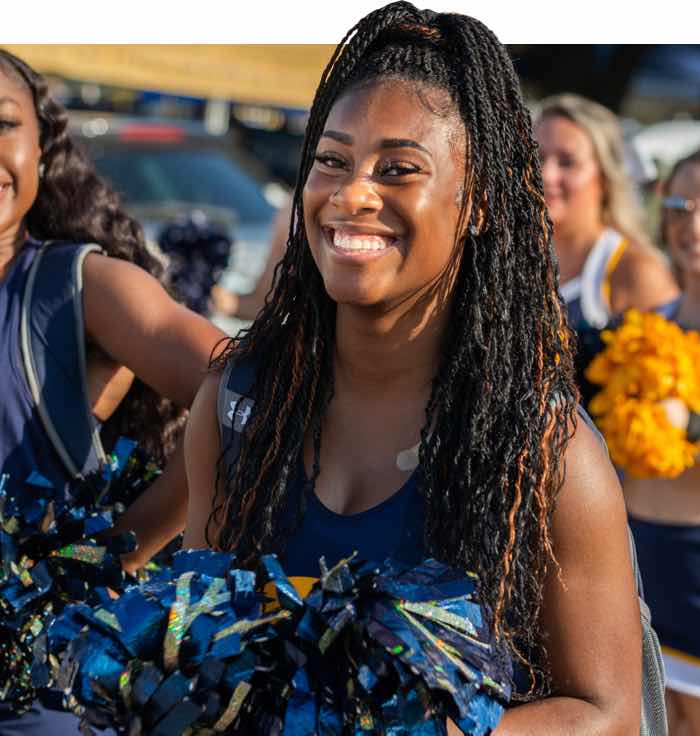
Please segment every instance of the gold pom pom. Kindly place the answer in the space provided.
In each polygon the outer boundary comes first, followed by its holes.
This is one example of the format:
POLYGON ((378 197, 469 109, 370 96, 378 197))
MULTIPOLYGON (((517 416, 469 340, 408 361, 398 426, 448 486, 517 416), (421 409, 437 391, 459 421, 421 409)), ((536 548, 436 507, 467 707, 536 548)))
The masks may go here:
POLYGON ((593 399, 589 407, 608 443, 612 460, 632 476, 645 478, 654 477, 674 478, 694 465, 699 446, 687 441, 685 431, 673 426, 659 402, 669 398, 681 399, 692 411, 700 412, 700 334, 692 331, 686 332, 659 314, 628 310, 619 328, 602 334, 606 347, 591 363, 586 372, 587 380, 604 387, 593 399))

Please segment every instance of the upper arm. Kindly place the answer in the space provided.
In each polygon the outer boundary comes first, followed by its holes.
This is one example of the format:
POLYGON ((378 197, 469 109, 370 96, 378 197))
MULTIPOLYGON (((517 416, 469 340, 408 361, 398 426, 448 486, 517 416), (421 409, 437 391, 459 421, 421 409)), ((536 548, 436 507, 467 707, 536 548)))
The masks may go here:
POLYGON ((207 368, 212 350, 224 334, 207 320, 174 301, 156 279, 142 269, 126 261, 91 253, 85 260, 83 274, 84 278, 83 297, 86 332, 114 361, 131 369, 136 375, 160 394, 183 406, 191 404, 207 368))
POLYGON ((634 723, 640 712, 641 672, 641 639, 640 614, 630 558, 626 515, 623 498, 616 475, 599 440, 585 423, 579 419, 575 435, 569 444, 566 455, 566 473, 553 518, 553 547, 561 572, 551 571, 545 587, 542 621, 552 673, 555 694, 578 697, 634 723))
POLYGON ((220 374, 208 374, 201 385, 191 409, 185 432, 184 446, 186 471, 189 491, 185 534, 182 548, 207 548, 206 529, 215 499, 216 467, 220 452, 220 443, 217 416, 217 398, 220 379, 220 374))
POLYGON ((678 287, 669 268, 659 255, 647 248, 632 245, 624 255, 611 277, 611 306, 613 314, 620 314, 631 308, 648 310, 670 301, 678 296, 678 287))

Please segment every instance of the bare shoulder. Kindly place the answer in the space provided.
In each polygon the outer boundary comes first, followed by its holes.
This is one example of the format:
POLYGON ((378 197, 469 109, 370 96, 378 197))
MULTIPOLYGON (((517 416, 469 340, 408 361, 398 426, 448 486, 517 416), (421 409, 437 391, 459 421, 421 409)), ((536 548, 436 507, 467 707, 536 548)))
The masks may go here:
POLYGON ((604 541, 611 534, 618 538, 622 535, 626 540, 626 513, 620 484, 601 438, 578 416, 573 437, 568 444, 565 459, 565 473, 563 485, 558 496, 553 522, 553 532, 556 555, 562 561, 569 555, 579 555, 586 549, 593 550, 596 544, 604 541))
POLYGON ((590 427, 579 417, 565 456, 565 479, 558 498, 552 522, 553 548, 558 567, 551 569, 545 585, 542 618, 554 689, 559 695, 583 699, 596 707, 597 726, 591 726, 590 733, 638 733, 641 652, 640 617, 629 551, 629 544, 623 496, 615 473, 603 445, 590 427))
POLYGON ((649 309, 669 301, 678 296, 678 287, 668 265, 660 252, 647 245, 631 242, 611 277, 612 303, 613 313, 621 313, 630 308, 649 309))

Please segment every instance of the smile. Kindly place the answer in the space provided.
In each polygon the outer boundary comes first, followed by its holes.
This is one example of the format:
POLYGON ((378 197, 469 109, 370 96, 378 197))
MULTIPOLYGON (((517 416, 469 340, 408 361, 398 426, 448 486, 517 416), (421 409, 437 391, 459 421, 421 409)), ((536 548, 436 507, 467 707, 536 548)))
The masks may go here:
POLYGON ((368 256, 381 254, 397 244, 397 238, 389 236, 366 232, 326 228, 323 228, 325 238, 327 242, 337 253, 350 256, 368 256))

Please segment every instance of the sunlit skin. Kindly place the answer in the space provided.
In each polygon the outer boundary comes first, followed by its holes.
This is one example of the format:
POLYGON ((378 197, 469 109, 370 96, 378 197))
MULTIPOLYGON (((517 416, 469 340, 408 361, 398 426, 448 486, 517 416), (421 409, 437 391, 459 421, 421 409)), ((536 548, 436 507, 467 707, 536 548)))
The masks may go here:
MULTIPOLYGON (((326 416, 317 494, 329 507, 340 513, 353 513, 369 508, 387 497, 406 480, 407 474, 396 467, 395 456, 419 441, 432 379, 437 367, 437 347, 448 312, 449 292, 443 285, 451 279, 460 202, 455 195, 464 180, 464 130, 455 115, 437 116, 427 108, 440 109, 450 102, 444 92, 431 89, 394 81, 364 86, 346 93, 333 106, 317 149, 316 159, 304 190, 305 222, 309 245, 329 295, 338 304, 337 323, 335 396, 326 416), (383 247, 379 250, 357 252, 333 245, 339 237, 359 239, 383 247), (367 465, 366 458, 382 453, 381 461, 367 465), (349 447, 342 437, 364 437, 349 447), (375 422, 379 406, 386 424, 375 422)), ((307 468, 312 467, 312 442, 307 437, 306 452, 307 468)))
MULTIPOLYGON (((224 336, 220 330, 172 300, 158 281, 141 269, 123 260, 89 253, 83 265, 83 302, 87 343, 87 383, 92 411, 101 422, 107 420, 124 398, 136 375, 162 395, 186 408, 191 404, 207 367, 212 348, 224 336)), ((26 216, 40 191, 39 165, 41 161, 40 128, 31 93, 15 80, 0 71, 0 284, 26 240, 26 216)), ((118 528, 135 530, 140 548, 124 558, 124 565, 132 570, 140 566, 183 528, 187 493, 182 447, 178 447, 163 474, 120 519, 118 528)))
POLYGON ((555 243, 560 264, 561 282, 565 283, 579 273, 592 244, 597 240, 603 229, 601 206, 603 191, 602 177, 591 139, 577 124, 561 116, 550 116, 543 119, 536 127, 536 135, 540 151, 545 201, 555 229, 555 243))
MULTIPOLYGON (((579 275, 590 252, 605 228, 603 217, 604 179, 591 137, 580 125, 561 115, 547 115, 536 125, 535 134, 540 150, 545 201, 554 226, 554 243, 559 265, 560 283, 564 284, 579 275)), ((610 278, 610 306, 612 314, 619 314, 632 307, 648 309, 671 300, 677 295, 677 287, 667 266, 653 250, 631 241, 610 278)))
POLYGON ((24 241, 24 217, 34 201, 38 192, 41 151, 39 143, 39 126, 30 92, 0 72, 0 279, 4 274, 8 265, 24 241))
MULTIPOLYGON (((700 164, 686 164, 678 170, 668 186, 668 194, 697 202, 699 211, 680 215, 669 212, 664 214, 665 224, 664 239, 673 262, 680 274, 683 290, 677 319, 685 327, 700 331, 700 164)), ((630 514, 641 519, 671 524, 700 525, 700 462, 675 479, 626 479, 624 485, 625 499, 630 514)), ((700 699, 668 690, 670 734, 700 735, 700 699)), ((668 418, 677 426, 686 428, 688 420, 688 408, 677 400, 670 400, 667 406, 668 418)))
MULTIPOLYGON (((406 117, 407 111, 423 105, 413 87, 404 82, 385 82, 349 92, 339 99, 329 115, 304 192, 305 224, 310 247, 329 294, 339 305, 372 308, 373 312, 390 312, 408 300, 410 304, 443 274, 453 252, 460 205, 455 195, 464 177, 464 144, 456 148, 451 144, 455 127, 454 117, 438 117, 425 110, 426 115, 406 117), (333 246, 333 233, 384 238, 386 247, 380 251, 355 253, 333 246)), ((443 99, 444 93, 423 90, 424 94, 443 99)))
POLYGON ((700 167, 696 164, 687 164, 679 169, 670 184, 667 194, 695 202, 695 211, 686 213, 668 212, 665 217, 665 238, 673 261, 683 274, 684 288, 684 304, 691 300, 696 310, 686 308, 687 317, 700 325, 700 312, 696 309, 700 301, 700 296, 697 292, 700 281, 700 167))
MULTIPOLYGON (((435 114, 422 102, 428 96, 431 108, 444 109, 443 92, 412 84, 378 82, 345 93, 333 104, 304 193, 304 217, 310 247, 329 295, 337 304, 334 366, 334 395, 323 417, 320 468, 314 491, 327 508, 346 515, 368 510, 395 493, 409 473, 397 467, 397 454, 418 443, 433 379, 437 370, 454 287, 451 265, 459 262, 460 250, 454 251, 464 173, 464 131, 460 119, 435 114)), ((630 566, 624 507, 615 475, 598 441, 581 421, 566 454, 566 478, 553 519, 553 542, 562 577, 554 569, 546 583, 542 622, 553 673, 555 697, 509 710, 494 733, 501 736, 639 733, 640 652, 639 617, 630 566)), ((185 443, 190 494, 185 547, 208 547, 206 530, 212 507, 219 447, 216 412, 219 376, 209 375, 198 394, 187 427, 185 443)), ((307 436, 304 460, 308 474, 313 457, 311 438, 307 436)), ((450 723, 449 734, 459 733, 450 723)))

